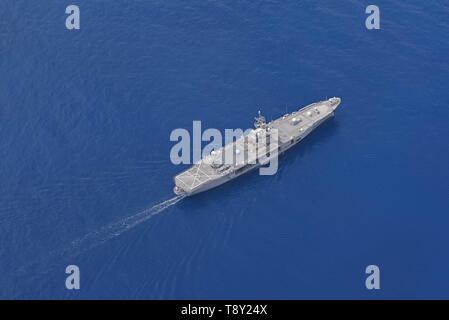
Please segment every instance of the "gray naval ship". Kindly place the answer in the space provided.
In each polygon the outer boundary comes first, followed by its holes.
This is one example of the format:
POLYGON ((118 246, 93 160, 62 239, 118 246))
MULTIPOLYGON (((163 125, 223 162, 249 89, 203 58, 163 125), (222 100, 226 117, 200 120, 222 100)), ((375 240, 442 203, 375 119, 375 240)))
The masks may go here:
POLYGON ((234 141, 212 152, 189 168, 174 177, 175 186, 173 190, 176 195, 190 196, 218 186, 252 170, 268 164, 270 160, 295 145, 326 120, 333 116, 335 109, 339 106, 341 99, 336 97, 327 100, 313 103, 291 113, 286 114, 279 118, 267 123, 260 113, 255 119, 254 128, 234 141), (225 154, 232 155, 232 162, 225 161, 225 154), (276 132, 276 143, 270 143, 272 135, 276 132), (259 140, 265 141, 262 145, 259 140), (245 155, 243 161, 241 155, 245 155))

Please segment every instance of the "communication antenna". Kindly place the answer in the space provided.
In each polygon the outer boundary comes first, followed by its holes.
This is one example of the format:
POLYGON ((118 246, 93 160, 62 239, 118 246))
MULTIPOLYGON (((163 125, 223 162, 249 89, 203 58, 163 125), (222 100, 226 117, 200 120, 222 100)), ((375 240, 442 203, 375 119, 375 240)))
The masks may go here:
POLYGON ((266 120, 264 116, 262 115, 260 110, 258 111, 258 115, 259 116, 255 117, 255 122, 254 124, 255 128, 264 128, 266 125, 266 120))

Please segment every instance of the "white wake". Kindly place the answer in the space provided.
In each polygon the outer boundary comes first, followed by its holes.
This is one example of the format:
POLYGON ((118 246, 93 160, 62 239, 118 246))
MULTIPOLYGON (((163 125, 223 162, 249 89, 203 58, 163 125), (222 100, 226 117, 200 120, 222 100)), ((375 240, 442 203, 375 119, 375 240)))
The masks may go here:
POLYGON ((155 215, 160 213, 165 210, 174 205, 186 196, 180 195, 169 199, 133 215, 111 223, 87 234, 81 238, 72 242, 70 247, 73 252, 85 251, 118 236, 142 223, 146 221, 155 215))
POLYGON ((39 258, 26 265, 20 267, 16 270, 16 274, 19 276, 31 269, 38 270, 43 267, 42 272, 47 272, 48 265, 59 264, 64 261, 79 255, 107 241, 116 237, 146 221, 155 215, 160 213, 177 203, 185 197, 184 195, 180 195, 167 200, 153 206, 135 214, 106 225, 94 231, 88 233, 84 236, 62 247, 51 252, 47 255, 39 258))

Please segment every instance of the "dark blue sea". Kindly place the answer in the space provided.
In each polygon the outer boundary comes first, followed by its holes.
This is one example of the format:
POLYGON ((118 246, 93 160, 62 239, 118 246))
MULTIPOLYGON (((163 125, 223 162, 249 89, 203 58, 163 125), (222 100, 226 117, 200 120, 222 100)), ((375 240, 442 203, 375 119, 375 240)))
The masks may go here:
POLYGON ((449 298, 449 5, 448 1, 352 0, 339 1, 285 0, 281 1, 199 0, 103 1, 95 0, 57 1, 5 0, 0 13, 0 299, 75 299, 114 298, 137 299, 310 299, 449 298), (189 166, 171 164, 170 151, 174 144, 169 138, 173 128, 192 129, 192 120, 201 120, 203 128, 249 128, 258 109, 271 119, 299 107, 334 96, 343 98, 335 116, 280 159, 279 170, 275 176, 260 176, 256 171, 206 193, 172 203, 172 177, 189 166), (67 30, 65 8, 71 3, 80 6, 80 30, 67 30), (365 9, 370 3, 380 7, 380 30, 367 30, 365 9), (66 265, 77 265, 80 270, 80 290, 66 290, 66 265), (367 290, 365 267, 376 264, 380 270, 380 290, 367 290))

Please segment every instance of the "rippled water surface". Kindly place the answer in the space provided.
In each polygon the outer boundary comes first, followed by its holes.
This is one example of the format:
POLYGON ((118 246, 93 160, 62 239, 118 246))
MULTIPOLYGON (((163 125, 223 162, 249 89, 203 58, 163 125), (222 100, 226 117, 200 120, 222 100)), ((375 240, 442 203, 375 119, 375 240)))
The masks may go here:
POLYGON ((65 4, 55 0, 41 1, 6 0, 0 18, 0 298, 380 298, 449 298, 448 214, 449 164, 449 6, 447 1, 376 1, 381 11, 381 30, 368 31, 365 27, 365 7, 372 2, 358 0, 336 1, 287 0, 283 1, 98 1, 77 0, 81 13, 81 30, 65 30, 65 4), (172 198, 172 176, 185 168, 171 164, 169 133, 177 127, 191 130, 192 120, 202 120, 203 128, 248 128, 259 108, 271 119, 298 107, 333 95, 343 99, 335 118, 326 123, 281 159, 276 176, 259 176, 256 171, 211 191, 188 199, 172 198), (365 266, 376 263, 381 269, 381 291, 373 292, 365 289, 365 266), (81 291, 65 290, 66 265, 77 264, 81 271, 81 291))

